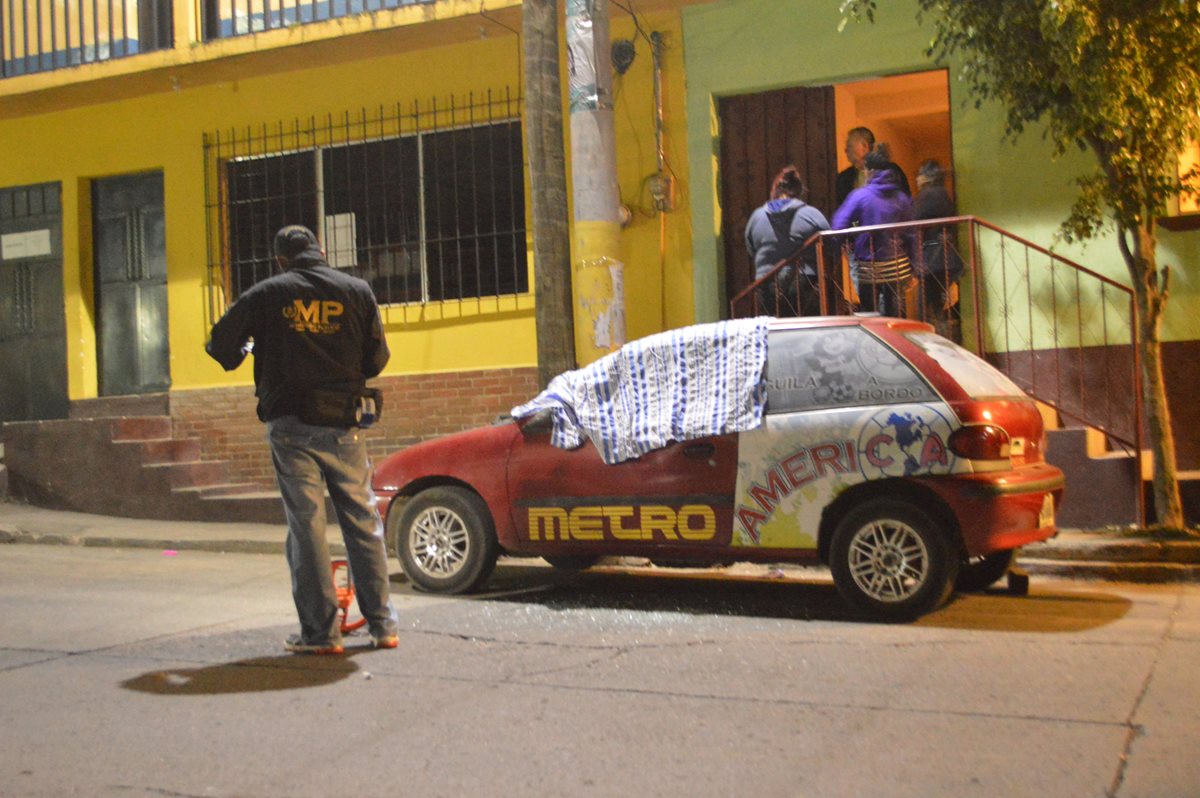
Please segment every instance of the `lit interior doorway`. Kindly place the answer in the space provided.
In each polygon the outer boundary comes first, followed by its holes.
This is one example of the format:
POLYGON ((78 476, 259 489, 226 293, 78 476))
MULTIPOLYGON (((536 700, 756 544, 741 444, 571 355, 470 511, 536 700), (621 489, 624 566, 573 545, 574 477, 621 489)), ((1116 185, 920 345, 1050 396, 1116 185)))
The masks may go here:
POLYGON ((836 123, 838 134, 838 171, 850 166, 842 147, 849 129, 861 126, 871 129, 877 141, 887 143, 890 149, 892 160, 901 167, 915 192, 918 166, 927 159, 936 159, 947 172, 947 186, 953 196, 953 165, 947 73, 944 69, 841 84, 833 86, 836 123))

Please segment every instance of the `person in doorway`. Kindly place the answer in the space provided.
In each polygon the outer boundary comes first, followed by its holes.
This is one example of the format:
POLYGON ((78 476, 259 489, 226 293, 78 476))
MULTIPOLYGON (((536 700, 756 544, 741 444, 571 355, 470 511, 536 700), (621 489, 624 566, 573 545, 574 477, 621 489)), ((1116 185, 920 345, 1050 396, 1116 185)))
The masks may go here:
MULTIPOLYGON (((884 230, 855 236, 852 249, 851 266, 859 297, 859 310, 904 318, 907 308, 906 296, 912 275, 910 254, 911 234, 909 230, 884 230)), ((832 228, 839 230, 857 226, 883 225, 909 221, 912 217, 911 199, 901 186, 891 163, 886 145, 881 143, 864 159, 869 173, 867 185, 853 190, 834 215, 832 228)))
POLYGON ((795 165, 788 165, 777 174, 772 184, 769 200, 753 212, 747 224, 745 234, 747 250, 754 263, 756 280, 766 277, 780 261, 796 259, 777 272, 774 279, 764 283, 757 289, 758 311, 771 315, 820 315, 820 302, 815 248, 802 249, 804 244, 814 233, 829 229, 829 223, 821 212, 804 201, 806 189, 800 174, 795 165))
POLYGON ((370 467, 359 413, 368 410, 366 380, 379 374, 390 358, 376 301, 367 283, 330 267, 313 233, 301 225, 280 228, 272 244, 276 262, 283 272, 258 283, 245 292, 214 326, 205 350, 227 370, 237 368, 252 350, 258 417, 264 421, 287 520, 288 532, 286 551, 301 632, 288 638, 284 648, 295 653, 338 654, 343 652, 340 618, 326 537, 325 490, 332 499, 347 552, 359 609, 368 623, 372 644, 375 648, 397 648, 398 620, 389 595, 388 568, 382 524, 370 485, 370 467))
MULTIPOLYGON (((850 130, 847 135, 844 152, 851 165, 840 172, 837 177, 835 187, 835 208, 840 207, 853 190, 865 186, 869 175, 865 157, 875 148, 876 140, 874 134, 869 128, 860 126, 850 130)), ((895 172, 902 191, 911 196, 910 187, 906 176, 900 166, 888 160, 887 167, 895 172)))
MULTIPOLYGON (((920 289, 918 293, 919 317, 923 320, 932 323, 940 334, 958 342, 961 338, 958 301, 959 296, 958 283, 964 264, 958 249, 954 225, 922 228, 919 234, 921 242, 915 261, 915 271, 920 281, 920 289)), ((946 187, 946 173, 937 160, 929 159, 920 165, 916 179, 918 191, 913 203, 913 219, 920 220, 952 217, 956 214, 954 203, 946 187)))

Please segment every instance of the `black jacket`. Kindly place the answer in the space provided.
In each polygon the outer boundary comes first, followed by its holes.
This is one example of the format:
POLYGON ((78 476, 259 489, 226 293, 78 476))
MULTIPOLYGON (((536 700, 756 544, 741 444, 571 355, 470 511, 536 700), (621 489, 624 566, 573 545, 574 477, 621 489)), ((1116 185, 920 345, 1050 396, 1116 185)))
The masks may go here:
POLYGON ((259 282, 245 292, 214 326, 206 351, 228 371, 237 368, 250 350, 246 343, 252 339, 258 417, 263 421, 299 413, 300 405, 312 388, 338 385, 357 390, 382 371, 390 356, 374 294, 366 282, 329 267, 319 249, 312 248, 298 256, 292 269, 259 282))
POLYGON ((954 202, 949 196, 947 189, 942 185, 929 184, 920 189, 912 202, 913 218, 918 220, 951 217, 955 215, 954 202))

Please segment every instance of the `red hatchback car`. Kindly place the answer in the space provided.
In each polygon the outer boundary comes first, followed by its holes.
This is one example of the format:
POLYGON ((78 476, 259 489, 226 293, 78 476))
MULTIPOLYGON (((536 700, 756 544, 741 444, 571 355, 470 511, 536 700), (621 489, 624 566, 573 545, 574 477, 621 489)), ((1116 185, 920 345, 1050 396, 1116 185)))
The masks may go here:
POLYGON ((416 588, 449 594, 474 589, 489 577, 499 554, 542 557, 556 567, 580 569, 607 555, 649 557, 654 563, 700 566, 737 561, 829 564, 838 592, 853 606, 877 618, 908 620, 939 607, 953 590, 982 590, 1005 575, 1019 546, 1055 536, 1054 511, 1065 484, 1062 471, 1044 461, 1044 424, 1034 401, 995 368, 919 323, 878 317, 775 319, 765 325, 765 367, 759 382, 761 415, 752 428, 673 441, 626 461, 608 465, 592 442, 568 450, 551 445, 553 423, 546 412, 425 442, 391 455, 376 470, 373 486, 386 519, 388 538, 416 588))

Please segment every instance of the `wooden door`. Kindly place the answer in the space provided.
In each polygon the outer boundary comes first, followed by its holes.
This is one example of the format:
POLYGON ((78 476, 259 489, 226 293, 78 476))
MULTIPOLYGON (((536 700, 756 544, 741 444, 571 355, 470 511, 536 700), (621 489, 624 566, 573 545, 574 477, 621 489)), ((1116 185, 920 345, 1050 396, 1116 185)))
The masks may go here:
POLYGON ((793 164, 801 171, 808 189, 807 202, 829 217, 834 209, 837 151, 833 87, 793 88, 726 98, 719 100, 720 143, 719 184, 720 188, 726 296, 723 304, 727 315, 730 300, 754 281, 754 264, 745 247, 745 227, 752 212, 766 201, 775 175, 786 165, 793 164))

